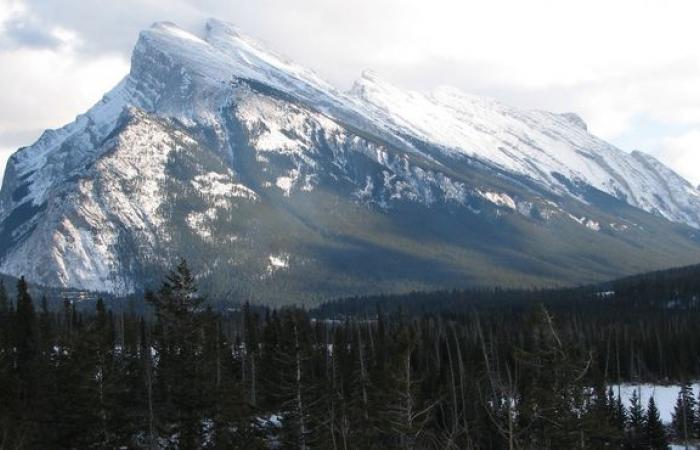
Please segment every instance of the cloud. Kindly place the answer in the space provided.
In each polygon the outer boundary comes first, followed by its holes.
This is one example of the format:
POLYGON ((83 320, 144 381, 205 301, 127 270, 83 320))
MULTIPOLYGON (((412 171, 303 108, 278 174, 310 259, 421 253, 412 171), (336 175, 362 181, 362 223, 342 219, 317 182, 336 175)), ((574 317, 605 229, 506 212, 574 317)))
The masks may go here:
MULTIPOLYGON (((129 55, 140 31, 155 21, 170 20, 194 31, 201 30, 205 18, 212 15, 235 23, 248 33, 317 72, 341 88, 348 88, 363 69, 371 69, 402 87, 427 91, 445 83, 471 93, 490 96, 518 107, 580 113, 588 123, 591 131, 627 150, 638 149, 660 155, 669 147, 661 141, 678 137, 680 145, 687 145, 679 137, 700 128, 700 29, 697 25, 700 4, 693 0, 633 0, 570 2, 551 0, 485 0, 461 2, 450 0, 356 0, 351 3, 322 0, 257 0, 253 2, 232 2, 225 0, 104 0, 99 2, 30 0, 18 1, 0 0, 0 30, 0 83, 19 88, 0 91, 0 132, 58 126, 89 106, 127 71, 129 55), (650 123, 655 133, 647 133, 650 123)), ((681 172, 676 158, 660 158, 681 172)), ((700 177, 700 164, 693 171, 700 177)))
POLYGON ((7 157, 19 147, 31 144, 45 129, 58 127, 73 120, 76 115, 86 110, 128 72, 128 61, 118 54, 110 53, 88 56, 80 50, 82 41, 78 33, 64 28, 54 23, 44 23, 43 19, 29 13, 25 5, 14 2, 5 9, 0 7, 0 84, 0 140, 0 177, 4 174, 7 157))
POLYGON ((660 151, 658 151, 656 156, 663 162, 676 169, 682 175, 690 181, 696 186, 700 186, 700 173, 697 172, 700 165, 700 130, 694 130, 683 134, 664 139, 660 151))
POLYGON ((14 19, 5 24, 4 35, 6 39, 5 44, 21 47, 25 46, 37 48, 53 48, 57 47, 62 43, 61 39, 52 32, 43 28, 39 24, 19 19, 14 19))
MULTIPOLYGON (((6 166, 6 164, 8 159, 14 151, 14 149, 8 148, 4 148, 0 147, 0 181, 1 179, 2 181, 4 173, 6 166)), ((1 185, 1 181, 0 182, 0 186, 1 185)))

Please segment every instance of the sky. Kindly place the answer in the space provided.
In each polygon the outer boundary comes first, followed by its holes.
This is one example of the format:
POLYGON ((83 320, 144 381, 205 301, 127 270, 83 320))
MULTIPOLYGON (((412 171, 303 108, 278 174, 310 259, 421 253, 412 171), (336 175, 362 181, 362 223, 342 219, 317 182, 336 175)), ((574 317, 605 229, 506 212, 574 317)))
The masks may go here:
POLYGON ((470 93, 489 96, 516 107, 578 113, 586 121, 591 132, 628 151, 637 149, 654 155, 697 186, 700 182, 700 3, 695 0, 488 0, 480 1, 460 0, 97 0, 0 0, 0 176, 8 156, 21 146, 30 145, 44 129, 61 127, 86 110, 128 73, 130 54, 140 31, 156 21, 168 20, 197 33, 209 16, 229 21, 284 55, 312 69, 341 89, 348 89, 363 70, 372 70, 391 82, 407 89, 427 91, 446 84, 470 93))

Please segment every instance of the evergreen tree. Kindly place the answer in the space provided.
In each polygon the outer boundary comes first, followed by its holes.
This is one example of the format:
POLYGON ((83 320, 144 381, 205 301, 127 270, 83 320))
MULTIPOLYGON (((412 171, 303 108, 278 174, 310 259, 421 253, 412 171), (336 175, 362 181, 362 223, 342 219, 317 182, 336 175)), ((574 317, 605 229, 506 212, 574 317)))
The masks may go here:
POLYGON ((658 409, 657 408, 653 396, 650 396, 648 404, 644 427, 644 439, 649 448, 653 450, 667 450, 669 445, 668 439, 661 421, 658 409))
MULTIPOLYGON (((591 303, 589 297, 557 292, 531 292, 530 299, 548 304, 531 316, 523 313, 522 293, 504 291, 407 295, 398 313, 382 299, 373 299, 367 311, 378 315, 369 319, 364 310, 346 315, 343 321, 314 320, 312 314, 298 309, 269 310, 249 305, 220 314, 205 307, 184 261, 171 273, 158 293, 147 295, 155 311, 141 315, 135 298, 128 311, 111 312, 101 299, 91 308, 66 302, 63 313, 51 310, 44 298, 36 312, 24 279, 18 283, 17 300, 0 306, 0 448, 43 450, 95 448, 174 449, 284 448, 343 449, 427 448, 484 450, 517 449, 621 448, 620 431, 626 429, 625 449, 665 448, 665 433, 654 401, 645 413, 635 389, 627 412, 619 394, 605 387, 613 379, 623 383, 633 374, 678 376, 698 374, 692 356, 700 344, 697 333, 700 305, 683 301, 683 310, 654 309, 654 298, 698 295, 700 282, 669 288, 652 281, 635 290, 616 289, 615 300, 591 303), (468 315, 431 309, 444 298, 451 309, 468 300, 476 310, 468 315), (644 300, 645 308, 629 309, 630 303, 644 300), (629 321, 644 321, 645 327, 629 327, 629 321), (473 298, 488 299, 489 306, 475 304, 473 298)), ((699 411, 688 383, 681 390, 674 415, 674 435, 692 431, 699 411)))
POLYGON ((15 317, 15 363, 16 371, 19 381, 18 387, 19 403, 27 411, 31 410, 30 403, 35 392, 36 382, 36 364, 39 351, 37 339, 37 326, 34 306, 25 280, 22 276, 17 283, 17 307, 15 317))
POLYGON ((626 428, 627 416, 627 412, 620 395, 616 396, 615 395, 612 387, 609 387, 608 394, 609 403, 612 410, 613 425, 623 434, 626 428))
POLYGON ((640 392, 639 388, 634 389, 630 398, 629 413, 628 412, 627 430, 626 443, 625 447, 631 450, 641 448, 644 441, 645 412, 640 399, 640 392))
POLYGON ((5 286, 4 281, 0 278, 0 317, 8 312, 10 308, 9 300, 7 292, 5 286))
POLYGON ((18 388, 16 374, 14 370, 15 356, 13 350, 15 344, 14 339, 14 326, 13 313, 3 281, 0 279, 0 448, 10 448, 16 435, 21 433, 14 422, 17 411, 17 402, 16 393, 18 388))
POLYGON ((696 404, 691 384, 687 382, 680 387, 672 418, 672 425, 675 437, 686 443, 695 435, 696 404))
POLYGON ((310 448, 310 441, 314 438, 311 417, 312 409, 310 404, 313 397, 313 374, 310 370, 309 362, 313 354, 307 322, 301 312, 294 312, 289 314, 283 324, 280 344, 271 356, 280 372, 276 385, 272 387, 273 395, 279 401, 278 405, 282 407, 282 420, 281 439, 286 445, 304 450, 310 448))
POLYGON ((594 448, 603 448, 607 446, 618 447, 623 440, 624 430, 624 425, 619 426, 619 420, 616 416, 617 412, 614 396, 610 389, 606 394, 603 378, 596 377, 598 380, 594 386, 592 396, 586 407, 587 411, 583 417, 584 423, 584 427, 587 431, 584 437, 588 436, 587 441, 590 446, 594 448))
MULTIPOLYGON (((532 351, 517 351, 517 359, 520 364, 520 380, 517 384, 513 382, 515 370, 505 366, 505 375, 496 375, 495 380, 502 380, 498 384, 508 387, 504 394, 499 394, 498 398, 503 398, 507 407, 510 403, 507 399, 515 398, 521 389, 525 398, 520 400, 528 404, 528 414, 532 418, 532 422, 524 425, 529 431, 523 440, 536 447, 545 448, 573 448, 586 442, 598 431, 580 419, 587 411, 586 404, 590 397, 584 379, 591 367, 592 355, 581 354, 573 344, 563 339, 554 323, 554 319, 546 308, 539 304, 528 324, 532 327, 532 351)), ((601 406, 605 404, 605 389, 599 389, 601 406)), ((506 416, 507 422, 499 427, 510 430, 510 413, 506 416)), ((496 371, 497 355, 493 355, 494 362, 487 365, 494 367, 491 372, 496 371)), ((513 431, 508 431, 509 441, 513 441, 513 431)), ((516 448, 511 442, 506 448, 516 448)))
POLYGON ((158 357, 156 382, 162 410, 157 414, 164 419, 162 432, 167 439, 176 439, 180 449, 187 450, 199 448, 208 430, 205 421, 209 396, 205 379, 203 358, 204 338, 204 325, 201 307, 204 299, 198 295, 193 276, 184 259, 168 276, 158 294, 148 296, 149 302, 154 306, 157 320, 153 341, 158 357))

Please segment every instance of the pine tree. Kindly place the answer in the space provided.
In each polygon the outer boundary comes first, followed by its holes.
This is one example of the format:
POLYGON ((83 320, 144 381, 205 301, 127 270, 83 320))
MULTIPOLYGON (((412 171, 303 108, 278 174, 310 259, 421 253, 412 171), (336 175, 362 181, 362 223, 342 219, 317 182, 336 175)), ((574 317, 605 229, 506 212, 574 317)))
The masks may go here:
POLYGON ((672 425, 675 437, 686 443, 694 436, 696 412, 696 404, 691 384, 688 382, 682 385, 679 391, 672 418, 672 425))
POLYGON ((293 313, 284 323, 283 345, 278 348, 273 357, 282 373, 278 385, 275 389, 276 395, 280 400, 284 413, 282 419, 282 439, 286 444, 302 450, 308 449, 312 437, 310 399, 312 395, 312 390, 313 383, 308 368, 312 352, 304 316, 299 313, 293 313))
POLYGON ((644 432, 644 439, 649 448, 653 450, 667 450, 669 445, 668 440, 662 422, 661 423, 659 412, 655 404, 653 396, 650 396, 647 409, 647 414, 645 419, 644 432))
POLYGON ((13 350, 15 344, 14 340, 13 313, 3 281, 0 279, 0 448, 11 448, 15 433, 19 431, 12 418, 18 410, 16 396, 17 388, 17 378, 14 372, 14 363, 15 357, 13 350))
POLYGON ((388 378, 388 388, 383 396, 380 421, 378 425, 382 430, 384 434, 389 436, 391 440, 397 442, 400 448, 411 449, 422 447, 419 442, 421 438, 427 438, 425 427, 431 416, 433 405, 425 403, 419 393, 415 364, 415 352, 418 344, 415 330, 412 325, 402 323, 396 335, 392 336, 394 341, 393 356, 386 367, 388 378))
POLYGON ((206 432, 204 420, 206 415, 207 397, 203 359, 204 336, 201 306, 204 299, 198 295, 193 276, 184 259, 169 275, 157 295, 149 295, 148 300, 154 306, 157 319, 153 343, 158 355, 157 377, 158 393, 162 401, 162 410, 159 415, 165 420, 163 432, 168 437, 177 436, 179 448, 185 450, 198 448, 206 432))
POLYGON ((628 418, 626 445, 627 448, 634 449, 640 448, 644 439, 645 412, 640 400, 639 393, 638 395, 639 389, 634 389, 631 396, 628 418))
POLYGON ((620 427, 616 414, 615 400, 612 391, 608 390, 607 395, 605 389, 603 379, 596 377, 598 381, 594 385, 592 398, 587 406, 587 410, 583 417, 583 423, 589 445, 595 448, 608 446, 619 447, 619 443, 623 440, 624 427, 620 427))
POLYGON ((4 281, 0 279, 0 317, 7 313, 10 308, 9 300, 7 292, 5 286, 4 281))
MULTIPOLYGON (((561 338, 551 315, 543 305, 539 305, 528 324, 532 327, 532 338, 531 351, 517 351, 516 358, 521 365, 519 370, 511 369, 505 371, 507 376, 495 376, 496 380, 502 380, 498 384, 511 387, 497 397, 508 399, 517 398, 518 390, 522 389, 528 398, 521 399, 533 406, 529 412, 534 422, 523 425, 528 428, 527 437, 521 438, 531 445, 541 448, 572 448, 583 445, 598 431, 580 419, 579 412, 584 413, 591 396, 583 381, 591 368, 592 356, 577 352, 575 345, 561 338), (517 384, 512 381, 515 377, 514 373, 519 373, 520 380, 517 384)), ((600 403, 605 404, 605 391, 603 387, 600 391, 600 403)), ((503 448, 516 448, 511 443, 503 448)), ((507 435, 514 434, 510 430, 507 435)))
POLYGON ((15 316, 15 362, 16 372, 19 379, 19 403, 28 410, 35 391, 36 381, 36 364, 39 351, 37 339, 37 329, 36 316, 32 300, 25 280, 22 276, 17 284, 17 308, 15 316))
POLYGON ((52 335, 52 327, 50 313, 46 296, 42 296, 41 303, 40 312, 38 320, 38 342, 42 351, 50 351, 53 336, 52 335))
POLYGON ((608 396, 612 411, 613 423, 616 428, 620 431, 624 433, 626 425, 627 417, 627 412, 620 396, 615 396, 614 392, 611 386, 608 391, 608 396))
POLYGON ((240 362, 235 360, 230 352, 231 346, 222 330, 222 325, 218 316, 208 311, 205 330, 206 339, 205 348, 205 356, 209 382, 211 383, 211 395, 208 402, 210 406, 208 415, 213 419, 213 427, 210 434, 210 441, 215 449, 260 449, 264 447, 254 409, 245 397, 243 384, 239 378, 241 371, 240 362))

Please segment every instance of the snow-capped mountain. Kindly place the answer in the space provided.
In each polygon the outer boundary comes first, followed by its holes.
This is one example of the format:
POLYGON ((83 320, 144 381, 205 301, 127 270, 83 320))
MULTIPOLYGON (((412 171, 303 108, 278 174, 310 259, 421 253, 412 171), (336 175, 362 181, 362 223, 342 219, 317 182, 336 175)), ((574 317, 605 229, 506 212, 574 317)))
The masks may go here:
POLYGON ((570 183, 583 184, 593 187, 646 211, 654 213, 673 221, 685 223, 696 228, 700 227, 700 192, 684 179, 650 156, 639 152, 627 153, 590 134, 584 121, 574 113, 557 114, 540 111, 520 111, 493 100, 468 95, 452 88, 440 88, 428 95, 412 92, 405 92, 379 79, 371 73, 365 73, 353 86, 351 93, 394 130, 443 147, 445 151, 458 155, 467 155, 490 163, 504 170, 526 176, 556 193, 571 194, 570 183))
POLYGON ((201 37, 165 22, 142 32, 133 53, 130 74, 95 106, 62 129, 46 131, 34 145, 19 150, 10 158, 0 193, 0 272, 26 276, 42 284, 129 293, 151 286, 178 255, 188 257, 202 282, 216 296, 226 291, 280 301, 354 293, 480 283, 518 285, 584 282, 626 273, 698 261, 700 254, 700 191, 652 157, 639 152, 627 153, 591 135, 578 115, 516 110, 498 102, 443 87, 429 94, 404 91, 365 72, 349 92, 343 94, 309 70, 271 52, 227 23, 210 19, 201 37))

